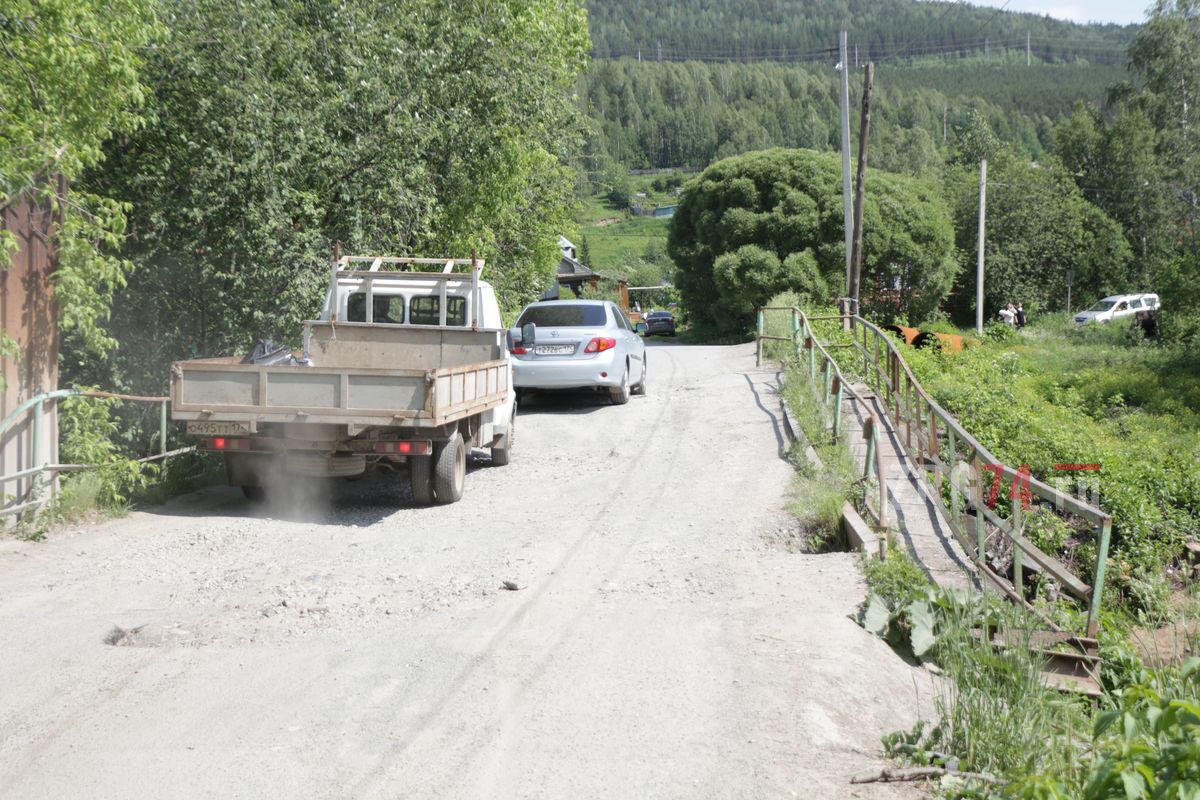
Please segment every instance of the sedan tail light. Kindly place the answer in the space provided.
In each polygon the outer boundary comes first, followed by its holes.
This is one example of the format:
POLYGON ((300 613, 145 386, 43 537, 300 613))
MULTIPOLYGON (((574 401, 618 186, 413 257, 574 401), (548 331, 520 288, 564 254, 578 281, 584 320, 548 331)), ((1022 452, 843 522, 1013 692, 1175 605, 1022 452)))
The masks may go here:
POLYGON ((524 355, 529 352, 523 345, 517 345, 512 348, 511 353, 515 355, 524 355))
POLYGON ((585 353, 593 353, 602 352, 616 347, 616 342, 615 338, 605 337, 595 337, 589 341, 584 350, 585 353))

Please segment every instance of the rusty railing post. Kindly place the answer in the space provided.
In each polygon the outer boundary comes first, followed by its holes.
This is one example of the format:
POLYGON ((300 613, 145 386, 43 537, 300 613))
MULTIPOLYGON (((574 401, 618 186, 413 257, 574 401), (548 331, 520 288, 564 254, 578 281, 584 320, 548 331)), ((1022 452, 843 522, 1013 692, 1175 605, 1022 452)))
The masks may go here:
POLYGON ((1015 482, 1013 495, 1011 499, 1010 532, 1010 539, 1013 545, 1013 585, 1020 598, 1025 599, 1023 572, 1023 550, 1012 535, 1021 535, 1023 525, 1022 502, 1018 486, 1015 482))
POLYGON ((841 378, 835 377, 833 382, 834 386, 833 390, 835 395, 834 403, 833 436, 835 443, 840 437, 841 430, 842 408, 843 392, 841 378))
POLYGON ((764 313, 762 309, 757 310, 756 331, 756 366, 761 366, 762 346, 762 338, 764 331, 764 313))
POLYGON ((1094 638, 1098 635, 1098 619, 1103 593, 1108 553, 1111 535, 1111 517, 1102 520, 1101 529, 1101 537, 1098 552, 1087 621, 1087 633, 1089 637, 1094 638))

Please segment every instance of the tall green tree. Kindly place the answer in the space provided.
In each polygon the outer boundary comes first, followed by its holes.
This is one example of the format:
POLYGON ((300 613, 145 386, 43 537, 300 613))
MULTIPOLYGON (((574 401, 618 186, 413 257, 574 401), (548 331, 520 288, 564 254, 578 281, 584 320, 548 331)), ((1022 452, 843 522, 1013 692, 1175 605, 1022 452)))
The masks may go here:
MULTIPOLYGON (((668 251, 677 265, 676 282, 693 318, 718 331, 739 332, 751 324, 753 307, 765 303, 776 292, 791 288, 818 300, 842 291, 844 280, 844 245, 840 163, 835 155, 803 150, 773 149, 719 161, 686 186, 669 230, 668 251)), ((950 213, 933 184, 874 170, 868 177, 864 227, 863 306, 879 316, 919 320, 934 310, 949 291, 956 267, 950 213)))
MULTIPOLYGON (((1021 151, 1011 146, 996 151, 989 160, 985 248, 985 318, 992 318, 1008 302, 1023 302, 1030 311, 1062 308, 1066 303, 1067 270, 1073 271, 1074 300, 1077 305, 1113 291, 1138 291, 1141 286, 1128 276, 1133 254, 1120 226, 1100 208, 1087 201, 1067 170, 1053 156, 1034 163, 1021 151)), ((968 163, 948 168, 944 177, 946 194, 954 211, 960 257, 964 263, 951 302, 952 311, 964 323, 974 318, 979 188, 979 167, 968 163)))
POLYGON ((154 76, 144 126, 113 141, 105 168, 92 176, 92 184, 132 203, 130 243, 126 252, 139 268, 119 302, 116 324, 124 345, 110 384, 160 389, 168 376, 163 366, 174 358, 235 352, 261 336, 295 337, 300 321, 319 312, 334 242, 348 252, 466 256, 477 250, 506 307, 517 306, 542 291, 557 261, 557 235, 568 223, 574 178, 566 165, 579 147, 582 129, 571 93, 589 47, 584 12, 577 0, 407 0, 399 14, 394 3, 378 0, 187 0, 164 7, 163 18, 171 36, 150 55, 147 74, 154 76))
MULTIPOLYGON (((114 344, 104 329, 113 293, 125 280, 131 265, 111 253, 123 241, 125 208, 117 201, 74 185, 83 172, 103 160, 103 143, 115 133, 133 131, 140 123, 142 48, 156 35, 153 0, 8 0, 0 14, 0 205, 23 195, 63 206, 63 228, 55 233, 60 252, 56 291, 62 326, 84 350, 100 353, 114 344), (65 197, 55 196, 52 175, 63 174, 71 188, 65 197)), ((0 240, 0 267, 7 266, 12 242, 11 235, 0 240)))

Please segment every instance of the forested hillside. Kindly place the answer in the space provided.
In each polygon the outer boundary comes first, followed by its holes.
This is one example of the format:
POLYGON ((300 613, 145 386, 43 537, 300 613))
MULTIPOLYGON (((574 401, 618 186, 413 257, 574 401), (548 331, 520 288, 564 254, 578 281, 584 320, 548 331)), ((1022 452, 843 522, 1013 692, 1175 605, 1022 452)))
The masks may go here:
MULTIPOLYGON (((1080 102, 1102 107, 1109 88, 1127 79, 1126 50, 1138 26, 1086 25, 955 2, 787 0, 723 3, 701 0, 667 4, 593 0, 588 5, 594 58, 580 85, 581 100, 594 125, 587 164, 594 187, 612 183, 614 168, 703 167, 715 159, 774 146, 826 149, 838 147, 838 31, 848 30, 852 66, 872 60, 876 66, 875 163, 899 171, 918 173, 945 158, 951 132, 973 112, 981 114, 1001 140, 1016 143, 1036 159, 1051 146, 1050 130, 1080 102)), ((851 102, 857 106, 861 82, 856 70, 851 102)))
POLYGON ((937 54, 957 54, 981 51, 987 42, 990 49, 1017 48, 1024 54, 1027 38, 1033 55, 1040 60, 1120 64, 1136 29, 1132 26, 1102 25, 1081 26, 1044 16, 1003 12, 959 2, 914 2, 910 0, 707 0, 591 0, 588 4, 594 56, 598 58, 639 57, 648 60, 735 60, 824 61, 836 50, 838 30, 848 29, 851 47, 857 46, 860 59, 883 60, 937 54))
MULTIPOLYGON (((595 127, 594 155, 610 157, 631 168, 702 167, 719 158, 776 146, 837 149, 839 141, 837 72, 829 66, 758 63, 750 64, 660 63, 625 60, 595 60, 581 81, 581 93, 595 127)), ((1124 78, 1124 68, 1037 64, 1029 68, 1023 64, 1002 66, 966 65, 911 68, 885 64, 877 69, 874 109, 874 164, 899 171, 918 172, 941 161, 952 132, 976 111, 1002 140, 1017 143, 1036 157, 1048 146, 1052 123, 1071 112, 1075 103, 1101 104, 1108 86, 1124 78)), ((856 108, 862 79, 856 74, 851 90, 856 108)))

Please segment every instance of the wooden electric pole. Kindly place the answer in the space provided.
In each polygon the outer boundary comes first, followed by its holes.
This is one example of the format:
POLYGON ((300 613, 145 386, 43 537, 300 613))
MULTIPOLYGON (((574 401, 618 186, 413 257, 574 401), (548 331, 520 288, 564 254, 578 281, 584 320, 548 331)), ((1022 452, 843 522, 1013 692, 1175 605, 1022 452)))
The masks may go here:
POLYGON ((849 73, 847 32, 843 30, 839 34, 840 80, 840 125, 843 193, 846 290, 848 297, 851 279, 851 256, 853 237, 853 197, 851 175, 851 150, 849 112, 849 73))
POLYGON ((855 198, 854 219, 854 235, 852 249, 852 267, 850 293, 852 314, 859 314, 859 300, 863 243, 863 224, 866 174, 868 163, 871 103, 873 89, 874 63, 868 62, 865 68, 865 74, 855 198))

